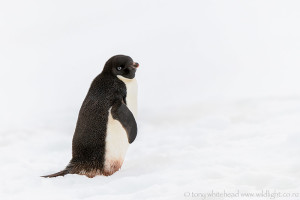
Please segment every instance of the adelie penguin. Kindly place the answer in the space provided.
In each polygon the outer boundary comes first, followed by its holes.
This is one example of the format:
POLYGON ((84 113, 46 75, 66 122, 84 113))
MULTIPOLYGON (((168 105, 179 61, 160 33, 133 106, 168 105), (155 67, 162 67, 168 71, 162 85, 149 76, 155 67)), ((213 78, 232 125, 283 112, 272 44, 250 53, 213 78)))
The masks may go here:
POLYGON ((137 83, 135 78, 135 74, 139 64, 133 61, 131 57, 123 55, 117 55, 112 57, 106 62, 102 72, 94 79, 84 100, 80 110, 72 143, 72 158, 65 169, 56 173, 41 177, 52 177, 63 176, 67 174, 75 174, 84 175, 90 178, 94 177, 98 175, 110 176, 121 168, 128 147, 135 139, 137 135, 137 126, 135 118, 137 111, 137 83))

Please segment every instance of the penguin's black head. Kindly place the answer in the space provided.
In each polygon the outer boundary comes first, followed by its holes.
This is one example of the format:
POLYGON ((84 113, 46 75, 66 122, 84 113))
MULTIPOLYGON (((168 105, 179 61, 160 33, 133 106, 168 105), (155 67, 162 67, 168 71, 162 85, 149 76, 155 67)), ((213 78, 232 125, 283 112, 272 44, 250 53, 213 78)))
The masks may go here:
POLYGON ((106 63, 103 71, 111 73, 116 76, 119 75, 129 79, 133 79, 135 77, 135 73, 139 65, 139 64, 133 61, 131 57, 123 55, 118 55, 111 57, 106 63))

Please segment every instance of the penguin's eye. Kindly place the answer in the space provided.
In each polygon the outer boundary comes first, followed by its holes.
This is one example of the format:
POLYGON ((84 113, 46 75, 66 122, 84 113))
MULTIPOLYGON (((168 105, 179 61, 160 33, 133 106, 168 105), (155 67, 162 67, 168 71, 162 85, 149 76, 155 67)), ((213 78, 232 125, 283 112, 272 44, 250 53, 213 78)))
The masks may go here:
POLYGON ((123 68, 120 66, 116 68, 118 69, 117 70, 119 71, 123 68))

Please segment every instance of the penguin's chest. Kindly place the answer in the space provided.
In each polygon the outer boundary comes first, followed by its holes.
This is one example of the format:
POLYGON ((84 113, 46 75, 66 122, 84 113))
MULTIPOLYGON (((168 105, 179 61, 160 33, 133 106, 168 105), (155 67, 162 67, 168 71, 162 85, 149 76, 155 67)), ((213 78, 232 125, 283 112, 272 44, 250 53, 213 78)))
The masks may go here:
MULTIPOLYGON (((121 166, 123 162, 129 145, 126 131, 118 120, 114 120, 111 113, 111 109, 110 107, 107 126, 105 146, 105 158, 104 169, 109 173, 113 173, 118 170, 121 166)), ((125 83, 127 90, 127 95, 126 100, 127 106, 136 118, 137 108, 137 83, 135 79, 128 79, 117 77, 125 83)))

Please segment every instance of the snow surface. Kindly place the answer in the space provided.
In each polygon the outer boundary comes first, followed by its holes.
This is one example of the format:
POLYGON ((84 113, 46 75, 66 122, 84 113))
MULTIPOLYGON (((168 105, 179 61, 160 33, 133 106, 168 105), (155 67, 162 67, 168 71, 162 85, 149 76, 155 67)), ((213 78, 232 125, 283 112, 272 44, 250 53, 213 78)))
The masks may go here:
POLYGON ((283 192, 300 193, 300 125, 300 67, 300 25, 300 1, 160 1, 156 0, 146 1, 0 1, 0 87, 1 91, 0 140, 0 199, 86 199, 202 199, 198 197, 184 197, 188 193, 203 193, 212 191, 243 192, 258 192, 262 189, 283 192), (74 174, 49 180, 38 177, 63 169, 71 158, 71 142, 79 109, 93 78, 100 73, 106 60, 113 55, 121 53, 128 55, 141 64, 137 74, 139 89, 138 135, 136 141, 130 146, 122 170, 109 177, 97 177, 92 179, 74 174))

